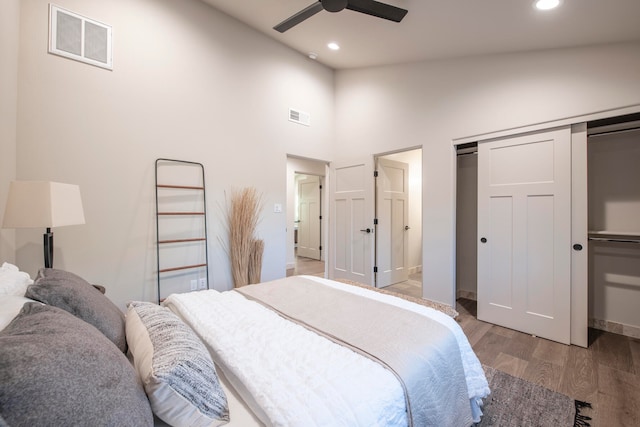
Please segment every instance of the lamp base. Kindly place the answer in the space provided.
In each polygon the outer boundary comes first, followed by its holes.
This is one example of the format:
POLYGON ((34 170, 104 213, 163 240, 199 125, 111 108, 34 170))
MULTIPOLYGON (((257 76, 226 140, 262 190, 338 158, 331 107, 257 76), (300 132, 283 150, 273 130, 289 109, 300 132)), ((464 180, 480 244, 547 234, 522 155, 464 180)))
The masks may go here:
POLYGON ((50 228, 47 228, 47 232, 43 234, 44 259, 44 264, 45 268, 53 268, 53 233, 50 228))

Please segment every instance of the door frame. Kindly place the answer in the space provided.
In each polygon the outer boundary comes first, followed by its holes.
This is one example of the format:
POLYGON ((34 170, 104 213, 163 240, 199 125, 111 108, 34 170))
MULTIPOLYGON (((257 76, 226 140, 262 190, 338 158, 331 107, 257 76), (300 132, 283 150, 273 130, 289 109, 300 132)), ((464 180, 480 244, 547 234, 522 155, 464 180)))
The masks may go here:
MULTIPOLYGON (((328 166, 331 162, 320 159, 316 159, 290 154, 286 154, 286 191, 287 195, 286 212, 286 242, 285 246, 286 254, 285 258, 286 260, 285 271, 295 268, 294 219, 295 199, 294 195, 295 189, 295 173, 320 176, 320 182, 324 189, 328 188, 328 184, 330 179, 328 166)), ((327 259, 328 249, 329 212, 328 193, 326 190, 321 193, 321 210, 322 220, 320 240, 322 244, 321 260, 325 263, 325 268, 324 277, 328 277, 327 259)))

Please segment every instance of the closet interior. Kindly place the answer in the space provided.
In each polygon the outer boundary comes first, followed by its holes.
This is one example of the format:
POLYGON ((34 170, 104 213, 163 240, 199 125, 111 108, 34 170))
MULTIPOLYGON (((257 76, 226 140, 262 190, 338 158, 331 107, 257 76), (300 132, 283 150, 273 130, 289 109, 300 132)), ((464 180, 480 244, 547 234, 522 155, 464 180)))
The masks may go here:
POLYGON ((595 121, 587 123, 588 228, 589 326, 599 329, 634 337, 640 337, 640 113, 595 121))
POLYGON ((456 298, 462 298, 477 300, 477 175, 478 171, 477 154, 477 142, 457 145, 456 208, 456 298))

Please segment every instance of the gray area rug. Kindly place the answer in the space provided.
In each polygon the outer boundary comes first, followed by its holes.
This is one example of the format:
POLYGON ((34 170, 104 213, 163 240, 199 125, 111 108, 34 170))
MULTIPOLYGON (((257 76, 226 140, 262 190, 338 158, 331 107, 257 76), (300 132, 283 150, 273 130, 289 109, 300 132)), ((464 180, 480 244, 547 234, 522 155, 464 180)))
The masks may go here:
POLYGON ((591 406, 587 403, 577 401, 567 396, 508 374, 490 367, 484 366, 486 375, 492 395, 485 399, 483 409, 483 417, 478 427, 498 426, 502 427, 521 426, 555 427, 590 426, 590 416, 591 406))

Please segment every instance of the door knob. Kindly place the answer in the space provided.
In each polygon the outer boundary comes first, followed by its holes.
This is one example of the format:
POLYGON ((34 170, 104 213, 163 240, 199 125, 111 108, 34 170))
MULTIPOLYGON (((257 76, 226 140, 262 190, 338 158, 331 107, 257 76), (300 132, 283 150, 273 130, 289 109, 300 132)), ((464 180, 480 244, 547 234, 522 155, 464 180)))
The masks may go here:
POLYGON ((583 248, 584 247, 580 244, 574 244, 573 247, 573 249, 577 251, 581 251, 583 248))
POLYGON ((360 231, 362 232, 371 233, 372 230, 369 228, 365 228, 367 229, 361 229, 360 231))
POLYGON ((479 240, 483 243, 486 243, 487 241, 488 240, 484 237, 483 237, 479 240))
POLYGON ((404 230, 409 230, 410 228, 408 225, 404 227, 404 230))

